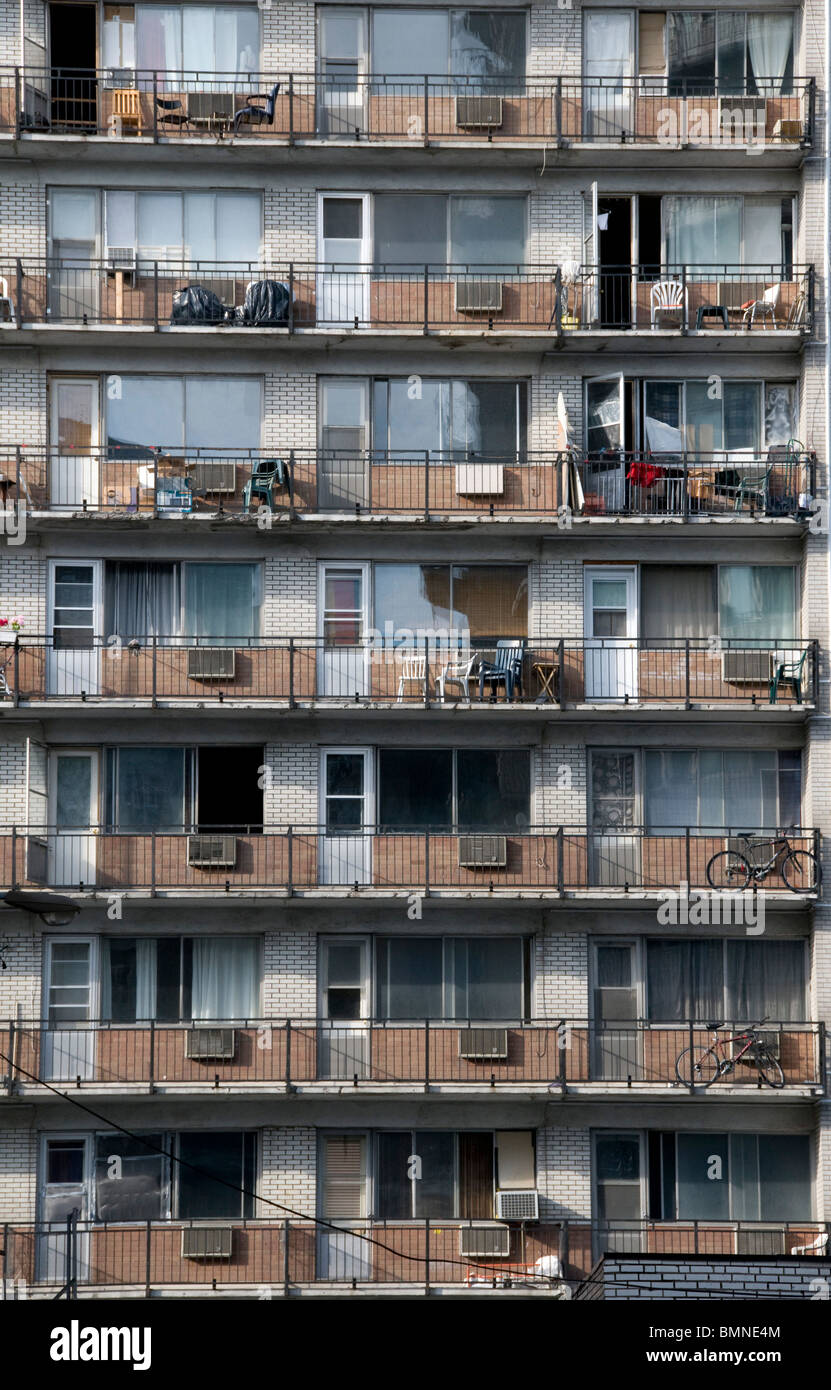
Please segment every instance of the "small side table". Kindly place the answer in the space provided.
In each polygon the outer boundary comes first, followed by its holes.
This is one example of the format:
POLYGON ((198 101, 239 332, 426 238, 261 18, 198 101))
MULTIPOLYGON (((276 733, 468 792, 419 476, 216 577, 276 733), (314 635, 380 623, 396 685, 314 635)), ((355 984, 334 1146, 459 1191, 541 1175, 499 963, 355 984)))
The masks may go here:
POLYGON ((556 703, 559 699, 559 678, 560 672, 559 663, 551 661, 541 661, 532 663, 532 673, 536 676, 540 689, 540 693, 537 698, 537 702, 549 702, 556 703))
POLYGON ((726 305, 700 305, 697 311, 696 320, 696 331, 701 331, 704 317, 720 317, 725 330, 729 330, 729 320, 728 309, 726 305))

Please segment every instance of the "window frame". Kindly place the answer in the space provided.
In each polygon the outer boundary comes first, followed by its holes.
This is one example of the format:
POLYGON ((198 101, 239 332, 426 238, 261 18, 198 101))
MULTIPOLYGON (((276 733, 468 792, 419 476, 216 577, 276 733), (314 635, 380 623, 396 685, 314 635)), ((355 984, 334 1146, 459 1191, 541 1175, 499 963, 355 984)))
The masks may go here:
MULTIPOLYGON (((438 835, 453 835, 475 833, 459 829, 459 793, 457 753, 462 752, 482 751, 518 754, 524 753, 528 756, 529 796, 528 820, 525 827, 518 827, 505 830, 495 829, 493 834, 528 834, 535 821, 534 810, 536 790, 534 780, 533 747, 528 745, 510 748, 499 747, 486 749, 452 745, 449 749, 441 746, 428 751, 451 752, 451 826, 445 829, 431 829, 428 833, 438 835)), ((375 767, 376 802, 374 823, 376 834, 418 834, 420 830, 402 831, 398 828, 385 829, 381 821, 381 754, 385 752, 407 752, 417 755, 426 751, 417 745, 403 744, 399 746, 376 748, 375 767)))
MULTIPOLYGON (((663 937, 646 935, 640 938, 642 945, 637 958, 641 973, 642 996, 644 1003, 644 1020, 647 1025, 660 1027, 676 1025, 680 1020, 652 1014, 649 985, 649 944, 719 943, 721 947, 722 1016, 726 1019, 734 1019, 739 1022, 748 1021, 739 1019, 732 1008, 731 993, 735 992, 735 983, 729 979, 727 946, 736 940, 725 936, 709 937, 678 935, 674 933, 663 937)), ((802 945, 803 993, 801 1003, 802 1014, 806 1012, 810 987, 810 970, 809 941, 807 937, 777 937, 767 936, 757 943, 763 950, 767 942, 796 941, 802 945)), ((617 942, 617 938, 598 938, 598 941, 617 942)), ((797 1018, 794 1023, 806 1020, 797 1018)))
MULTIPOLYGON (((428 1019, 432 1026, 480 1026, 480 1016, 471 1014, 455 1017, 451 1008, 453 991, 458 988, 454 975, 454 964, 452 958, 457 942, 479 942, 483 937, 472 935, 442 933, 439 937, 407 933, 406 940, 440 941, 442 954, 440 987, 442 1002, 441 1015, 428 1019)), ((370 936, 369 987, 372 1020, 380 1024, 406 1025, 426 1022, 424 1014, 412 1017, 381 1013, 379 979, 381 964, 379 947, 384 943, 388 951, 389 943, 401 940, 400 934, 388 934, 379 932, 370 936)), ((481 1019, 481 1026, 495 1026, 501 1024, 519 1026, 530 1019, 530 974, 531 938, 527 936, 503 936, 487 934, 487 940, 518 942, 520 966, 520 1010, 515 1023, 507 1018, 481 1019)))
POLYGON ((499 268, 504 266, 517 267, 518 272, 529 263, 531 241, 530 198, 528 192, 471 192, 457 193, 443 190, 414 192, 399 192, 391 190, 372 194, 370 200, 370 257, 373 279, 379 279, 403 266, 421 270, 426 264, 431 274, 441 278, 455 272, 479 272, 492 270, 495 276, 508 276, 513 272, 499 268), (452 202, 455 198, 473 201, 488 199, 493 201, 510 199, 523 204, 523 257, 517 261, 489 262, 477 261, 457 262, 453 259, 452 202), (444 261, 437 263, 429 260, 409 261, 380 260, 377 253, 376 236, 376 200, 379 196, 387 199, 421 197, 443 197, 445 205, 444 261))

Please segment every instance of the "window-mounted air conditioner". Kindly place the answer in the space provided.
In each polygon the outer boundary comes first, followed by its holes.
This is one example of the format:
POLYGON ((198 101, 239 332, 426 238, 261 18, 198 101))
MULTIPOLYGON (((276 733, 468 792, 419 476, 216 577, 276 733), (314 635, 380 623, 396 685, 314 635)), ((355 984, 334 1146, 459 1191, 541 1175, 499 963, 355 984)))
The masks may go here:
POLYGON ((769 650, 759 649, 742 650, 726 649, 722 651, 722 678, 725 683, 737 683, 765 684, 770 680, 771 657, 769 650))
POLYGON ((119 270, 134 273, 136 269, 137 255, 135 247, 125 247, 109 246, 107 252, 107 260, 109 269, 113 271, 119 270))
POLYGON ((188 649, 187 674, 189 678, 205 680, 218 679, 233 679, 235 675, 235 649, 228 647, 193 647, 188 649))
POLYGON ((455 481, 457 495, 487 496, 504 494, 504 466, 500 464, 473 463, 457 463, 455 481))
POLYGON ((233 1251, 233 1227, 187 1227, 182 1229, 182 1238, 181 1253, 183 1258, 196 1259, 230 1259, 233 1251))
POLYGON ((780 1229, 771 1228, 767 1229, 738 1229, 736 1233, 736 1251, 737 1255, 760 1256, 772 1256, 785 1254, 785 1231, 780 1229))
POLYGON ((192 867, 231 868, 236 867, 237 843, 235 835, 199 833, 188 835, 188 865, 192 867))
POLYGON ((510 1190, 496 1191, 496 1213, 499 1220, 535 1222, 539 1220, 539 1193, 533 1189, 525 1190, 510 1190))
POLYGON ((219 493, 234 494, 236 486, 236 462, 197 461, 188 466, 188 474, 192 478, 194 491, 198 493, 219 493))
POLYGON ((233 1028, 195 1027, 187 1030, 186 1043, 186 1057, 192 1060, 233 1060, 236 1048, 236 1033, 233 1028))
POLYGON ((458 842, 458 859, 460 867, 475 868, 504 868, 507 864, 507 840, 505 836, 476 834, 460 836, 458 842))
POLYGON ((456 126, 474 128, 500 128, 503 123, 503 99, 498 96, 489 96, 476 95, 472 96, 456 96, 455 120, 456 126))
POLYGON ((475 1224, 459 1228, 459 1254, 464 1257, 504 1257, 510 1254, 511 1231, 509 1227, 489 1224, 475 1224))
POLYGON ((468 1060, 482 1061, 499 1060, 508 1060, 508 1030, 504 1028, 469 1028, 460 1030, 459 1037, 459 1057, 468 1060))
POLYGON ((503 303, 503 286, 500 280, 470 279, 461 278, 455 282, 455 311, 460 312, 501 312, 503 303))

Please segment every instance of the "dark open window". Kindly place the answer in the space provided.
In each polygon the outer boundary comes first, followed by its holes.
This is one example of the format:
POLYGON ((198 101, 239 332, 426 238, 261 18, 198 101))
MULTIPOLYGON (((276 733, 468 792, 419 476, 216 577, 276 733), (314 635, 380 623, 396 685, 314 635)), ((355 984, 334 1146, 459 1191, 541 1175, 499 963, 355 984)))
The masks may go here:
POLYGON ((528 750, 466 749, 462 750, 384 749, 379 752, 379 827, 385 831, 458 831, 491 830, 507 832, 527 829, 530 816, 530 756, 528 750))
POLYGON ((181 1162, 177 1164, 178 1186, 178 1216, 182 1219, 230 1219, 250 1217, 253 1213, 253 1190, 255 1178, 255 1137, 252 1133, 237 1132, 184 1132, 179 1135, 178 1152, 181 1162))

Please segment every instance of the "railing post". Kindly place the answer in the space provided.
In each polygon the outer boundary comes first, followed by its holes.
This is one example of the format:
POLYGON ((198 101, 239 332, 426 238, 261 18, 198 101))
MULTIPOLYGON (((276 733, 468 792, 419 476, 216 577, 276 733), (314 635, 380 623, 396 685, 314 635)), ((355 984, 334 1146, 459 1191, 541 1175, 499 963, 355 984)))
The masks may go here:
POLYGON ((17 302, 17 328, 22 329, 24 320, 23 303, 23 287, 24 273, 21 257, 16 258, 16 280, 17 302))
POLYGON ((681 269, 681 276, 682 328, 682 335, 687 335, 689 323, 688 320, 687 285, 686 279, 687 268, 685 263, 681 269))
POLYGON ((814 137, 815 112, 816 106, 816 80, 813 76, 809 78, 808 87, 808 98, 806 120, 803 137, 805 145, 812 146, 814 137))
MULTIPOLYGON (((289 504, 289 514, 290 520, 296 519, 296 515, 294 499, 294 484, 295 454, 294 449, 291 449, 289 455, 288 478, 289 504)), ((315 484, 316 504, 317 506, 317 467, 315 470, 315 484)))
POLYGON ((813 329, 814 314, 815 308, 815 268, 813 264, 809 266, 807 274, 808 278, 808 328, 813 329))
POLYGON ((147 1218, 146 1222, 145 1237, 145 1298, 150 1298, 151 1273, 152 1237, 152 1227, 151 1218, 147 1218))
POLYGON ((685 639, 685 709, 690 711, 691 705, 690 668, 690 640, 687 636, 685 639))
POLYGON ((562 125, 562 76, 558 76, 555 89, 554 110, 554 134, 559 144, 563 136, 562 125))
POLYGON ((424 489, 424 517, 425 521, 429 521, 430 511, 430 494, 429 489, 430 471, 430 451, 428 449, 424 451, 424 474, 425 478, 424 489))
MULTIPOLYGON (((153 307, 154 317, 153 322, 154 330, 158 331, 160 326, 159 321, 159 270, 158 261, 154 261, 153 266, 153 277, 154 281, 153 288, 153 307)), ((154 506, 157 500, 154 496, 154 506)))
POLYGON ((697 1219, 693 1222, 694 1238, 694 1251, 693 1253, 697 1255, 699 1252, 699 1223, 697 1219))
POLYGON ((430 1026, 429 1019, 425 1019, 424 1028, 424 1091, 429 1093, 430 1079, 430 1026))
POLYGON ((693 1021, 691 1017, 688 1021, 688 1040, 690 1064, 689 1094, 694 1095, 694 1038, 693 1021))
POLYGON ((682 494, 682 516, 685 521, 689 516, 689 500, 688 479, 689 463, 687 454, 685 451, 683 459, 682 494))
POLYGON ((558 644, 558 664, 559 668, 558 681, 558 705, 561 710, 565 708, 565 645, 564 638, 560 637, 558 644))
POLYGON ((20 701, 20 640, 19 633, 16 633, 13 648, 13 680, 14 684, 13 701, 14 707, 19 707, 20 701))
POLYGON ((283 1224, 283 1295, 287 1298, 289 1291, 289 1274, 290 1270, 289 1255, 290 1229, 290 1220, 286 1218, 283 1224))
POLYGON ((567 1049, 565 1044, 568 1036, 567 1024, 567 1020, 560 1020, 557 1029, 557 1038, 559 1057, 559 1080, 562 1094, 565 1095, 567 1087, 567 1062, 566 1057, 567 1049))
POLYGON ((287 828, 287 889, 290 897, 293 893, 293 829, 290 824, 287 828))
POLYGON ((430 1261, 431 1257, 430 1248, 430 1222, 429 1217, 425 1217, 425 1294, 429 1295, 431 1291, 430 1270, 430 1261))
POLYGON ((153 139, 154 143, 158 143, 158 105, 157 101, 158 91, 158 72, 154 69, 153 76, 153 139))
POLYGON ((568 1262, 569 1246, 569 1224, 568 1219, 564 1219, 561 1224, 559 1233, 558 1254, 562 1273, 564 1278, 568 1262))
POLYGON ((424 708, 429 708, 430 704, 429 687, 430 670, 429 667, 429 640, 426 635, 423 640, 424 644, 424 667, 423 690, 423 698, 424 708))
POLYGON ((12 1096, 14 1092, 15 1047, 16 1045, 15 1022, 13 1018, 9 1023, 9 1068, 7 1078, 7 1095, 12 1096))
POLYGON ((294 86, 293 82, 294 74, 290 72, 288 83, 288 98, 289 122, 288 136, 290 145, 293 145, 295 141, 294 130, 294 86))
POLYGON ((288 326, 289 336, 295 333, 294 290, 294 263, 290 261, 288 274, 289 284, 288 326))
POLYGON ((14 88, 15 92, 14 101, 14 118, 15 138, 19 139, 21 134, 22 126, 22 105, 21 96, 22 88, 20 67, 16 66, 14 70, 15 75, 14 80, 14 88))
POLYGON ((429 144, 429 78, 426 74, 423 79, 423 144, 426 148, 429 144))
POLYGON ((157 635, 154 633, 151 639, 151 707, 155 709, 157 705, 157 635))
POLYGON ((425 264, 423 275, 423 333, 426 337, 428 333, 429 317, 429 266, 425 264))
POLYGON ((149 1048, 148 1071, 148 1079, 149 1091, 152 1095, 155 1089, 155 1049, 156 1043, 155 1020, 151 1018, 149 1025, 149 1048))
MULTIPOLYGON (((685 876, 688 892, 690 886, 691 878, 690 874, 691 866, 691 844, 690 829, 688 825, 685 829, 685 876)), ((670 885, 664 885, 665 887, 670 885)))
POLYGON ((562 274, 561 267, 557 266, 555 273, 554 281, 555 301, 555 333, 558 339, 562 334, 562 305, 561 301, 562 289, 562 274))
POLYGON ((294 637, 289 637, 289 708, 293 710, 297 707, 294 690, 295 656, 294 637))
POLYGON ((820 656, 818 640, 814 639, 811 644, 812 648, 811 655, 811 677, 812 703, 817 704, 819 697, 819 662, 820 656))
POLYGON ((17 853, 18 837, 17 826, 13 824, 11 834, 11 887, 16 889, 19 885, 19 880, 17 870, 17 853))
POLYGON ((424 834, 424 883, 425 895, 429 894, 430 884, 430 835, 428 830, 424 834))
POLYGON ((564 875, 564 833, 562 825, 557 827, 556 836, 556 862, 557 888, 558 896, 563 897, 565 892, 564 875))
POLYGON ((286 1093, 290 1093, 293 1089, 291 1079, 291 1045, 292 1031, 290 1018, 287 1018, 285 1025, 285 1068, 284 1081, 286 1093))
POLYGON ((4 1222, 2 1229, 2 1239, 3 1243, 2 1250, 2 1300, 6 1302, 7 1294, 8 1275, 9 1263, 10 1231, 8 1222, 4 1222))
POLYGON ((823 1095, 826 1091, 827 1077, 826 1040, 826 1030, 824 1021, 820 1021, 818 1041, 819 1049, 819 1082, 823 1095))
POLYGON ((156 833, 153 829, 151 832, 151 881, 150 886, 151 896, 155 896, 156 892, 156 833))

